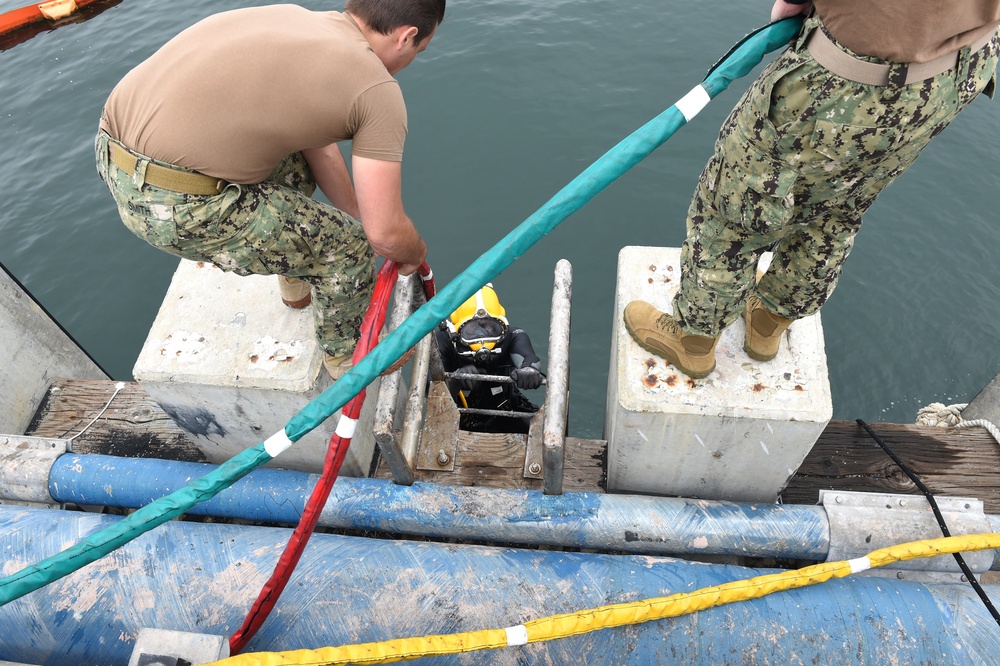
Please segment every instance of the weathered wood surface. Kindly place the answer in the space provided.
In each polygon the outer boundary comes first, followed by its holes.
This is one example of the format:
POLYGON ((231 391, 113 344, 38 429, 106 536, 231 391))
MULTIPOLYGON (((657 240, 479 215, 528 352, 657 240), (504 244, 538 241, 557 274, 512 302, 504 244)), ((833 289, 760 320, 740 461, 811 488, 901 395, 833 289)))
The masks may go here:
MULTIPOLYGON (((1000 445, 985 429, 976 427, 959 429, 885 423, 868 423, 885 443, 918 477, 933 494, 977 498, 983 500, 986 513, 1000 514, 1000 445)), ((782 494, 783 502, 797 504, 816 504, 820 489, 909 494, 921 494, 916 486, 860 425, 853 421, 831 421, 782 494)))
POLYGON ((125 382, 122 390, 115 396, 116 382, 104 380, 58 379, 52 385, 25 434, 39 437, 68 438, 83 432, 72 441, 73 452, 142 458, 156 458, 194 462, 206 462, 205 458, 186 435, 137 383, 125 382), (108 408, 93 424, 87 427, 107 404, 108 408))
MULTIPOLYGON (((1000 514, 1000 445, 982 428, 956 429, 872 422, 871 426, 934 494, 980 498, 989 514, 1000 514)), ((785 503, 815 504, 820 489, 919 494, 919 490, 855 421, 832 421, 781 496, 785 503)), ((72 442, 76 452, 138 457, 151 457, 204 462, 202 454, 137 383, 126 383, 101 417, 72 442)), ((421 472, 418 479, 460 485, 478 485, 541 489, 541 480, 523 478, 524 435, 479 436, 483 443, 472 447, 470 433, 462 433, 455 461, 455 472, 435 471, 421 472)), ((67 439, 81 431, 96 417, 115 391, 115 381, 61 379, 54 383, 26 434, 67 439)), ((601 440, 566 439, 565 491, 603 491, 606 443, 601 440)), ((389 473, 381 463, 376 476, 388 479, 389 473)))
MULTIPOLYGON (((542 490, 543 480, 523 477, 527 435, 459 432, 454 458, 439 471, 417 469, 416 476, 418 481, 457 485, 542 490), (453 464, 454 470, 443 469, 453 464)), ((604 465, 606 454, 606 441, 568 438, 565 444, 564 491, 602 492, 606 484, 604 465)), ((382 461, 377 468, 376 478, 392 478, 387 466, 382 461)))
MULTIPOLYGON (((201 462, 206 460, 187 436, 135 382, 127 383, 93 425, 86 427, 101 411, 115 392, 115 381, 60 379, 54 382, 25 435, 66 439, 84 430, 73 442, 74 452, 131 457, 142 457, 201 462)), ((417 478, 453 484, 498 486, 516 488, 541 488, 541 480, 523 479, 524 435, 488 435, 483 446, 470 447, 471 433, 462 433, 464 441, 459 444, 461 474, 431 472, 417 478)), ((603 462, 606 446, 603 441, 570 439, 567 443, 565 479, 566 489, 598 491, 603 487, 603 462)), ((382 463, 377 476, 388 479, 390 475, 382 463)))

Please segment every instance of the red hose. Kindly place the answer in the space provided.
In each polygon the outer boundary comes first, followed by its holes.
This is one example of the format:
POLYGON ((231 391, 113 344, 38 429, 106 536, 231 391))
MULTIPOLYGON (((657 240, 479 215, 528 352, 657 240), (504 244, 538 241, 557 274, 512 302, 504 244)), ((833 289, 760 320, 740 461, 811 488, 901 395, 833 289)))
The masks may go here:
POLYGON ((435 283, 432 271, 425 260, 418 269, 418 273, 421 278, 425 299, 430 300, 436 292, 435 283))
MULTIPOLYGON (((264 622, 280 596, 291 576, 306 546, 334 484, 349 447, 352 438, 335 433, 330 439, 322 473, 305 507, 303 514, 270 578, 264 586, 239 630, 230 639, 230 655, 239 654, 264 622)), ((384 324, 388 303, 399 269, 394 262, 386 261, 379 272, 372 299, 361 326, 361 338, 355 348, 352 359, 355 366, 378 342, 379 334, 384 324)), ((364 388, 342 409, 338 431, 346 419, 356 420, 361 412, 366 392, 364 388)), ((427 266, 425 262, 421 267, 421 271, 427 266)), ((428 266, 425 274, 431 274, 428 266)))

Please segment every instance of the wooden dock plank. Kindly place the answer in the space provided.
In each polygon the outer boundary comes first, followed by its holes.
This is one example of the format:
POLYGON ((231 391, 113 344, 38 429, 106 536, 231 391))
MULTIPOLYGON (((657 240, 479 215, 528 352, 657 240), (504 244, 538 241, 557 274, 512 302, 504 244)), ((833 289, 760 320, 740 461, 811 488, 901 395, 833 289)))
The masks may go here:
POLYGON ((40 437, 68 438, 81 433, 73 439, 72 447, 74 452, 141 458, 156 458, 194 462, 206 462, 205 458, 186 435, 137 383, 129 382, 115 395, 116 382, 104 380, 57 379, 52 385, 25 434, 40 437), (108 410, 100 414, 106 404, 108 410))
MULTIPOLYGON (((958 429, 887 423, 869 423, 871 427, 894 453, 907 465, 934 494, 977 498, 983 501, 987 513, 1000 513, 1000 446, 988 432, 981 428, 958 429)), ((816 504, 820 489, 911 494, 922 494, 915 485, 856 421, 831 421, 782 494, 783 502, 795 504, 816 504)))
MULTIPOLYGON (((417 481, 456 485, 541 490, 544 484, 541 479, 525 478, 523 474, 526 443, 526 435, 459 432, 453 471, 416 470, 417 481)), ((564 491, 603 492, 606 484, 604 461, 606 457, 606 441, 582 439, 566 437, 563 487, 564 491)), ((379 478, 392 478, 385 461, 380 461, 375 476, 379 478)))

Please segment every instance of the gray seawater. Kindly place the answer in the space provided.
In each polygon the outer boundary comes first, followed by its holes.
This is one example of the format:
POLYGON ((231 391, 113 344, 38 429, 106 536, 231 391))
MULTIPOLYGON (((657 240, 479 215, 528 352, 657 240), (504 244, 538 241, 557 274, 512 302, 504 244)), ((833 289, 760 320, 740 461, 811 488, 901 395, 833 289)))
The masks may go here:
MULTIPOLYGON (((404 167, 404 201, 430 247, 429 260, 442 286, 608 149, 684 95, 739 38, 767 20, 770 1, 685 3, 655 0, 450 0, 447 17, 428 51, 398 76, 407 100, 410 124, 404 167)), ((177 32, 211 13, 259 2, 125 0, 88 21, 59 27, 0 54, 0 259, 114 378, 127 380, 177 262, 135 238, 123 227, 93 166, 92 141, 103 102, 119 78, 177 32)), ((912 422, 918 409, 930 402, 966 402, 1000 370, 1000 226, 996 221, 1000 106, 985 99, 977 100, 876 203, 868 216, 840 286, 822 313, 836 418, 912 422)), ((602 432, 618 249, 627 245, 679 246, 684 237, 684 215, 699 172, 709 157, 719 126, 750 80, 738 81, 662 147, 555 230, 494 281, 513 324, 528 331, 545 358, 553 268, 559 258, 569 259, 574 267, 570 435, 597 438, 602 432)), ((312 9, 341 9, 342 2, 302 2, 312 9)), ((22 5, 5 0, 0 10, 22 5)))

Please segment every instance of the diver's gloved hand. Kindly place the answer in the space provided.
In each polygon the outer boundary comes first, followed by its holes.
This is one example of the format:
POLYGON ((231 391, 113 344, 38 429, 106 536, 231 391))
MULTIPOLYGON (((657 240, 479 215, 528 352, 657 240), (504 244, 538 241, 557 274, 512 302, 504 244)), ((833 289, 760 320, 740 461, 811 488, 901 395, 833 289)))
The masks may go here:
POLYGON ((517 387, 523 389, 536 389, 542 385, 542 375, 539 370, 531 366, 524 366, 511 373, 511 377, 517 387))
MULTIPOLYGON (((472 391, 476 386, 478 382, 472 379, 461 379, 457 381, 460 389, 464 391, 472 391)), ((458 368, 455 372, 465 374, 482 374, 477 366, 469 364, 458 368)))

